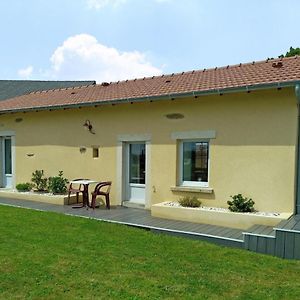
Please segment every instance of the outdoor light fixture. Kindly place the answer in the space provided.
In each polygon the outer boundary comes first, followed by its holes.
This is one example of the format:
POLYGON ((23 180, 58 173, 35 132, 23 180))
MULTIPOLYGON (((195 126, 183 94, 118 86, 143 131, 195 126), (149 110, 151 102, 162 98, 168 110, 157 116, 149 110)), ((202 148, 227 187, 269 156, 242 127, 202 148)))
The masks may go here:
POLYGON ((95 134, 95 132, 93 130, 93 126, 91 124, 90 120, 86 120, 84 124, 82 125, 88 130, 89 130, 90 133, 95 134))

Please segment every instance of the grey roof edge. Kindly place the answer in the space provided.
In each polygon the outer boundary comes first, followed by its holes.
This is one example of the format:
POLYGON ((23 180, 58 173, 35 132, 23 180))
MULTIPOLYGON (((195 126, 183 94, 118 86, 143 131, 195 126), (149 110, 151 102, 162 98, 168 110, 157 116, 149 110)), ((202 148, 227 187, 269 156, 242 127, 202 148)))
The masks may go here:
POLYGON ((68 82, 66 83, 73 82, 81 82, 94 83, 97 81, 93 80, 31 80, 13 79, 0 79, 0 82, 32 82, 47 82, 61 83, 68 82))
POLYGON ((94 85, 96 84, 96 81, 91 80, 83 81, 53 81, 47 80, 49 81, 39 80, 0 80, 0 101, 10 99, 19 96, 28 94, 32 92, 52 90, 54 89, 65 88, 80 87, 94 85))
POLYGON ((198 97, 210 95, 220 95, 232 93, 245 92, 249 92, 258 90, 279 89, 286 87, 294 87, 298 84, 300 84, 300 80, 296 80, 294 81, 288 81, 268 83, 241 86, 237 87, 232 87, 199 91, 194 91, 179 93, 156 95, 133 98, 124 98, 109 100, 99 100, 91 102, 84 102, 73 104, 55 105, 28 107, 17 109, 0 110, 0 115, 11 113, 51 110, 71 109, 73 108, 86 107, 106 105, 112 105, 124 103, 144 102, 148 101, 171 100, 188 97, 198 97))

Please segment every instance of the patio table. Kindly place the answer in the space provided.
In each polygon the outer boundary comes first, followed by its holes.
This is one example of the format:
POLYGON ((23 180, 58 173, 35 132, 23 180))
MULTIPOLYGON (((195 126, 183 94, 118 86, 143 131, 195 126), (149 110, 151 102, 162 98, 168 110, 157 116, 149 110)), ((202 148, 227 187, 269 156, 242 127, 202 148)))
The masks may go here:
POLYGON ((90 180, 73 180, 75 181, 70 181, 70 183, 75 184, 82 184, 84 188, 83 193, 83 201, 82 205, 77 205, 71 207, 73 208, 77 208, 90 207, 89 202, 89 194, 88 189, 89 185, 94 183, 98 183, 100 181, 90 180))

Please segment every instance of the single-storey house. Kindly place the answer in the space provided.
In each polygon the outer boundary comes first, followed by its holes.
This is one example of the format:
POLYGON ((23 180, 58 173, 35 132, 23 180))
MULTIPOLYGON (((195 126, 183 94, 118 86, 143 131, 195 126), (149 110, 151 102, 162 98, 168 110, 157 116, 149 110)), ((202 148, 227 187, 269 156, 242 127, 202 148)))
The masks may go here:
MULTIPOLYGON (((0 80, 0 101, 1 101, 19 96, 30 93, 47 90, 54 89, 60 89, 78 87, 85 86, 89 86, 97 83, 94 81, 51 81, 29 80, 0 80)), ((12 149, 11 140, 10 136, 5 137, 1 135, 1 162, 2 169, 1 176, 1 187, 12 188, 13 186, 12 161, 11 155, 12 149), (5 172, 5 162, 7 170, 5 172)))
POLYGON ((94 81, 48 81, 26 80, 0 80, 0 101, 18 96, 19 96, 33 92, 55 89, 71 87, 76 87, 90 85, 97 83, 94 81))
POLYGON ((298 174, 299 164, 299 111, 298 106, 300 99, 300 56, 291 58, 273 59, 257 62, 115 82, 35 91, 0 102, 0 125, 1 159, 0 186, 13 189, 17 183, 30 181, 32 172, 43 169, 47 176, 54 176, 62 169, 66 178, 86 178, 112 181, 111 205, 132 204, 149 209, 152 205, 165 201, 176 201, 180 196, 195 195, 207 206, 226 207, 231 195, 240 193, 253 199, 257 210, 292 214, 300 212, 300 199, 298 174))

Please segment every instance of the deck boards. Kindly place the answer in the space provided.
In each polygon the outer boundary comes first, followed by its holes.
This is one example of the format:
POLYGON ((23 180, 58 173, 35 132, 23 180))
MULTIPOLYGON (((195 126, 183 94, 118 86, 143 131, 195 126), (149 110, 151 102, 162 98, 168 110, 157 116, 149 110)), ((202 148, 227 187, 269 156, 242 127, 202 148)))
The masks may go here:
POLYGON ((271 236, 274 236, 275 234, 275 233, 272 226, 265 226, 265 227, 263 230, 262 228, 261 235, 271 236))
POLYGON ((276 229, 286 231, 296 231, 300 232, 300 216, 298 215, 294 216, 293 216, 288 220, 280 222, 276 227, 276 229))
POLYGON ((300 259, 300 216, 293 216, 288 220, 280 222, 275 229, 271 226, 259 225, 255 225, 246 230, 206 224, 202 224, 152 217, 149 210, 125 207, 115 207, 110 210, 99 208, 94 210, 90 209, 74 209, 70 206, 55 205, 29 201, 0 198, 0 204, 14 206, 31 209, 61 213, 69 215, 96 219, 102 221, 128 225, 153 231, 155 233, 167 233, 173 235, 198 239, 232 247, 244 248, 252 251, 274 255, 285 258, 291 258, 300 259))
POLYGON ((272 226, 260 225, 255 225, 253 226, 247 230, 248 233, 260 235, 267 236, 275 236, 275 232, 272 226))
POLYGON ((225 240, 229 243, 235 244, 238 242, 242 244, 243 242, 242 230, 207 224, 202 224, 152 217, 150 211, 141 209, 122 207, 112 208, 111 210, 101 209, 94 209, 96 210, 82 208, 78 209, 74 209, 70 206, 66 206, 54 205, 36 202, 8 199, 4 199, 0 199, 0 204, 12 205, 17 206, 34 209, 57 212, 75 216, 81 216, 89 218, 94 218, 100 220, 124 224, 139 227, 150 229, 155 229, 159 231, 171 232, 181 234, 193 235, 198 238, 205 237, 205 239, 225 240))

